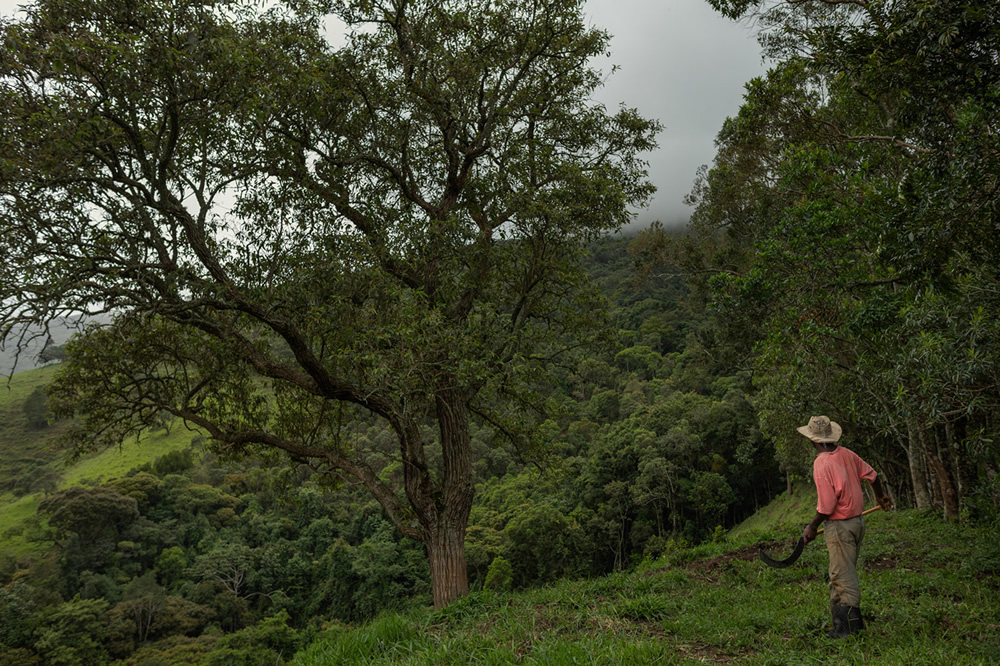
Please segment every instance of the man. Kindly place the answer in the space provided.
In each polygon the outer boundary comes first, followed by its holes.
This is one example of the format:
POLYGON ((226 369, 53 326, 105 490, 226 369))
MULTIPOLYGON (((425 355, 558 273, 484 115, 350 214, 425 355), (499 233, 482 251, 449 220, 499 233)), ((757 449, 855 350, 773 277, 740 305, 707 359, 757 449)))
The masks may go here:
POLYGON ((864 500, 860 480, 864 479, 871 483, 879 503, 887 511, 893 505, 874 469, 853 452, 837 444, 842 434, 842 427, 825 416, 813 416, 807 425, 796 429, 810 440, 818 453, 813 465, 813 475, 818 495, 816 514, 801 534, 806 544, 816 538, 819 525, 826 522, 824 530, 829 557, 829 581, 833 630, 827 634, 835 639, 859 633, 864 627, 860 606, 860 588, 856 565, 865 530, 862 513, 864 500))

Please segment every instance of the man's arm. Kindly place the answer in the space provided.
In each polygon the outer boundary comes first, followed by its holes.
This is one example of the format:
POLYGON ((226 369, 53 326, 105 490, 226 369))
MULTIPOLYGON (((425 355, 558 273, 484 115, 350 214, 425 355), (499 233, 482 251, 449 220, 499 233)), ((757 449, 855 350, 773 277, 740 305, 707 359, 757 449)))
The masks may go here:
POLYGON ((829 514, 824 514, 817 511, 813 519, 804 529, 802 535, 803 540, 807 544, 816 538, 818 527, 828 518, 829 514))

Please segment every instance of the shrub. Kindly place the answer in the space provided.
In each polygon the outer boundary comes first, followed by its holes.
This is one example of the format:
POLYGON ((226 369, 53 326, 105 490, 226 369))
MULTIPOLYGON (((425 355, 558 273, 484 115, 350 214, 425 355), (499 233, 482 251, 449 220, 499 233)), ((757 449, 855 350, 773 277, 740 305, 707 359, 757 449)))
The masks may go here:
POLYGON ((510 562, 501 556, 498 556, 494 558, 487 571, 484 583, 484 588, 505 591, 511 590, 513 579, 513 568, 510 562))

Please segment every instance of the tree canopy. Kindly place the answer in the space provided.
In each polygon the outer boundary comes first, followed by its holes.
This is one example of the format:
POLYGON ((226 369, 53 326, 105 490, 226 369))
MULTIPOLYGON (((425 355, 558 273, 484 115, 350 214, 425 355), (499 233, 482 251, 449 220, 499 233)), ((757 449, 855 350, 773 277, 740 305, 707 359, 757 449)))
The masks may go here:
MULTIPOLYGON (((692 195, 694 241, 685 257, 687 269, 704 276, 724 339, 741 353, 755 373, 763 429, 778 442, 781 458, 792 468, 804 461, 793 427, 811 414, 826 413, 845 422, 872 457, 893 474, 895 489, 921 506, 939 506, 951 517, 973 506, 977 489, 995 477, 1000 458, 995 442, 1000 354, 996 312, 1000 312, 998 224, 1000 73, 1000 10, 995 3, 923 0, 855 2, 819 0, 775 2, 709 1, 727 15, 755 20, 774 68, 749 84, 739 115, 727 120, 718 136, 715 164, 703 172, 692 195)), ((653 256, 665 246, 653 234, 636 248, 653 256)))
POLYGON ((464 533, 472 498, 469 421, 480 420, 510 442, 530 447, 532 412, 544 407, 534 390, 553 357, 583 341, 598 312, 576 260, 582 244, 621 225, 652 192, 640 154, 653 147, 658 124, 625 107, 613 113, 590 100, 603 78, 588 62, 607 48, 608 34, 588 26, 578 0, 442 2, 402 0, 289 4, 261 11, 251 2, 96 0, 42 0, 28 7, 25 19, 4 24, 0 81, 0 213, 5 221, 0 272, 0 333, 70 314, 109 313, 114 319, 68 345, 70 358, 51 391, 56 412, 83 416, 70 439, 77 449, 112 444, 154 425, 165 410, 209 432, 219 450, 234 455, 274 450, 364 485, 378 499, 401 533, 425 542, 438 606, 466 592, 464 533), (343 424, 368 418, 387 424, 397 441, 390 447, 357 438, 343 424), (323 13, 332 11, 347 27, 343 45, 331 46, 321 31, 323 13), (402 468, 399 483, 379 473, 392 460, 402 468))

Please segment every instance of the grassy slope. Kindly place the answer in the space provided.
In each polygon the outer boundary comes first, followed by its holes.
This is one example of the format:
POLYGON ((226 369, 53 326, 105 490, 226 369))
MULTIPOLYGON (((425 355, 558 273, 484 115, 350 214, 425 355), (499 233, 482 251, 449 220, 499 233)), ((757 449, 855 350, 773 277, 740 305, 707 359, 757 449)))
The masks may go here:
POLYGON ((16 498, 9 494, 0 496, 0 554, 7 554, 15 557, 44 550, 48 547, 29 540, 31 530, 27 526, 35 515, 41 497, 34 494, 20 498, 16 498))
POLYGON ((19 459, 31 459, 46 461, 55 459, 55 454, 47 444, 51 437, 59 433, 62 429, 56 428, 40 431, 29 429, 23 410, 23 405, 35 388, 47 386, 56 371, 54 365, 43 368, 16 374, 7 383, 6 378, 0 379, 0 473, 11 472, 19 459))
MULTIPOLYGON (((31 391, 50 382, 55 371, 55 365, 43 368, 15 374, 6 386, 0 385, 0 474, 11 473, 18 460, 33 459, 47 463, 47 467, 61 473, 60 488, 89 483, 97 483, 122 476, 132 469, 154 460, 165 453, 188 447, 195 434, 180 426, 174 426, 168 436, 163 430, 149 434, 138 443, 133 440, 126 442, 118 449, 110 449, 81 459, 71 464, 66 464, 63 454, 53 448, 50 440, 61 432, 59 425, 42 431, 34 431, 26 427, 22 406, 31 391)), ((36 493, 17 498, 10 494, 0 495, 0 552, 18 556, 37 551, 47 545, 29 541, 25 526, 34 515, 42 495, 36 493)))
MULTIPOLYGON (((51 447, 50 438, 59 430, 34 431, 27 427, 23 409, 24 402, 35 388, 46 385, 51 379, 55 371, 54 365, 13 375, 9 382, 0 380, 0 476, 7 479, 14 475, 21 475, 32 466, 30 460, 37 464, 36 471, 52 466, 58 459, 58 453, 51 447)), ((19 497, 7 493, 0 495, 0 552, 19 555, 37 550, 41 546, 29 542, 26 538, 24 524, 34 516, 41 496, 35 494, 19 497)))
MULTIPOLYGON (((815 490, 809 484, 799 481, 791 493, 783 493, 769 504, 729 532, 728 537, 730 541, 753 541, 777 537, 787 534, 788 525, 803 525, 809 522, 815 514, 816 498, 815 490)), ((873 501, 870 497, 866 504, 873 505, 873 501)))
POLYGON ((142 441, 131 439, 118 448, 109 449, 65 467, 63 474, 63 481, 60 487, 65 487, 73 485, 94 484, 123 476, 131 470, 148 463, 171 451, 187 448, 197 433, 178 425, 173 427, 168 435, 165 431, 159 431, 143 436, 142 441))
MULTIPOLYGON (((862 638, 838 641, 825 638, 829 617, 825 572, 827 561, 822 539, 808 547, 795 567, 769 569, 756 558, 755 534, 773 532, 788 536, 769 545, 774 554, 791 552, 801 524, 797 516, 784 528, 775 526, 780 514, 759 516, 724 542, 678 551, 631 571, 589 581, 565 581, 551 587, 508 595, 478 591, 438 613, 427 609, 387 615, 359 628, 334 627, 295 658, 296 666, 346 664, 549 664, 666 664, 701 663, 794 664, 805 663, 988 664, 1000 659, 1000 546, 990 531, 949 524, 913 510, 870 516, 860 572, 869 631, 862 638)), ((782 497, 777 503, 802 503, 799 498, 782 497)), ((809 504, 798 507, 809 515, 809 504)))

